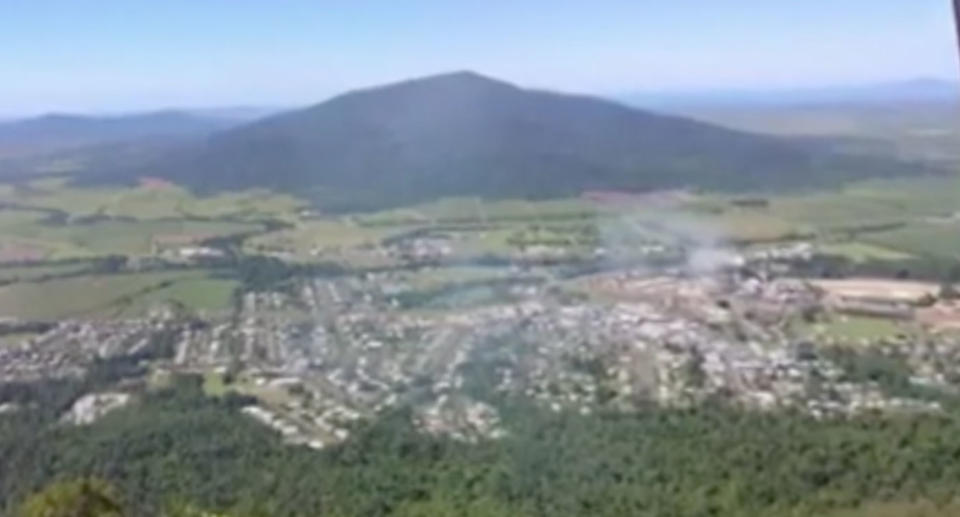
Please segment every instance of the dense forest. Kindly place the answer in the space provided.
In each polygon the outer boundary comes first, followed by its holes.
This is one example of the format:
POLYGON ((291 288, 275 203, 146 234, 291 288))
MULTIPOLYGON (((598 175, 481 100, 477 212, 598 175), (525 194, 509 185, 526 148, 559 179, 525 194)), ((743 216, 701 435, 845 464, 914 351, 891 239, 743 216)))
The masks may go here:
POLYGON ((893 417, 869 415, 847 420, 817 420, 798 414, 745 413, 718 403, 694 409, 647 409, 633 414, 605 413, 590 416, 542 411, 523 402, 506 401, 501 404, 510 433, 502 440, 470 445, 418 434, 403 409, 357 427, 346 443, 320 452, 282 444, 279 437, 236 410, 250 401, 238 396, 204 397, 198 378, 181 378, 170 388, 141 394, 139 404, 113 413, 87 428, 58 426, 54 408, 87 388, 66 382, 17 393, 22 404, 42 396, 45 404, 0 418, 0 499, 7 514, 29 505, 28 495, 53 484, 93 478, 115 487, 117 503, 128 515, 173 515, 173 508, 200 508, 243 516, 391 515, 562 516, 598 515, 723 516, 819 515, 867 504, 911 504, 917 500, 936 508, 949 508, 960 485, 960 420, 956 414, 893 417))

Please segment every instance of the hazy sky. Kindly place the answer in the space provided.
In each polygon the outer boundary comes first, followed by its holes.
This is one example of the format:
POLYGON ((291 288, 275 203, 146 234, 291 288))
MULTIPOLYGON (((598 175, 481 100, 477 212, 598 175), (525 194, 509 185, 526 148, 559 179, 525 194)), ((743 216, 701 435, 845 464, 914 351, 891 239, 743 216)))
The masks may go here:
POLYGON ((948 0, 436 0, 394 0, 338 2, 311 0, 0 0, 0 116, 56 110, 115 111, 161 107, 245 104, 287 105, 314 102, 349 88, 451 70, 471 69, 525 85, 595 93, 643 90, 791 87, 859 83, 921 77, 954 78, 958 63, 948 0))

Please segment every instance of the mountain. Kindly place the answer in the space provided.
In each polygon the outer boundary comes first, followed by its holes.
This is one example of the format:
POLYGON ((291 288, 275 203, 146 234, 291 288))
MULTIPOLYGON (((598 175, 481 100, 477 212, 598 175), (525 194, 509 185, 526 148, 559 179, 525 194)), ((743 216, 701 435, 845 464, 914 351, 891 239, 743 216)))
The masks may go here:
POLYGON ((60 114, 53 114, 32 118, 0 123, 0 157, 19 157, 93 145, 131 141, 152 138, 193 138, 206 135, 236 125, 228 119, 201 116, 171 110, 121 116, 101 117, 60 114))
POLYGON ((204 192, 263 187, 298 193, 341 206, 385 206, 455 195, 498 197, 550 197, 575 195, 588 190, 645 190, 663 188, 694 187, 726 190, 805 187, 854 178, 903 172, 899 164, 842 156, 779 138, 742 133, 686 119, 645 112, 602 99, 526 89, 468 72, 461 72, 418 79, 344 94, 318 105, 281 114, 212 135, 208 139, 140 169, 117 173, 166 177, 204 192))
POLYGON ((730 107, 768 107, 849 104, 879 105, 895 103, 960 103, 960 83, 941 79, 918 78, 906 80, 857 85, 808 88, 751 90, 745 89, 674 91, 670 92, 640 91, 619 95, 614 98, 632 106, 673 110, 677 108, 730 107))
POLYGON ((269 106, 223 106, 220 107, 185 109, 182 111, 199 118, 207 119, 229 121, 234 121, 238 123, 245 123, 250 122, 285 111, 285 109, 269 106))

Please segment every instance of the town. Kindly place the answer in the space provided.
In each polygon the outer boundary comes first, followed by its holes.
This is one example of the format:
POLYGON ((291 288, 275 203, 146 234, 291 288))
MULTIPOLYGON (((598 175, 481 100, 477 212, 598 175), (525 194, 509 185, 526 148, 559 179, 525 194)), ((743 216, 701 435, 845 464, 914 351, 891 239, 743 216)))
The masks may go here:
MULTIPOLYGON (((800 243, 740 252, 730 249, 687 250, 688 261, 665 267, 632 266, 567 277, 546 268, 491 267, 485 281, 465 284, 440 296, 442 303, 422 303, 404 298, 413 277, 443 274, 431 252, 420 268, 347 275, 303 275, 281 289, 244 292, 230 316, 203 319, 160 305, 144 318, 104 320, 64 320, 20 342, 0 348, 0 382, 83 376, 94 365, 112 358, 132 358, 143 368, 139 380, 127 378, 116 392, 93 393, 77 401, 64 420, 85 424, 131 401, 130 394, 176 375, 199 374, 213 397, 231 392, 255 398, 243 411, 293 442, 320 449, 348 438, 352 424, 392 408, 411 407, 416 425, 424 432, 469 441, 497 438, 503 434, 497 403, 521 396, 556 412, 634 411, 650 403, 681 407, 718 399, 753 411, 792 407, 818 417, 850 415, 866 411, 940 411, 936 398, 891 393, 872 379, 852 378, 810 334, 819 321, 869 315, 924 323, 929 332, 956 323, 950 301, 938 301, 934 284, 874 280, 810 280, 789 276, 788 262, 810 260, 811 245, 800 243)), ((910 369, 909 383, 933 392, 953 393, 960 357, 948 334, 926 341, 891 334, 868 345, 903 361, 910 369)), ((423 248, 416 239, 404 249, 423 248)))

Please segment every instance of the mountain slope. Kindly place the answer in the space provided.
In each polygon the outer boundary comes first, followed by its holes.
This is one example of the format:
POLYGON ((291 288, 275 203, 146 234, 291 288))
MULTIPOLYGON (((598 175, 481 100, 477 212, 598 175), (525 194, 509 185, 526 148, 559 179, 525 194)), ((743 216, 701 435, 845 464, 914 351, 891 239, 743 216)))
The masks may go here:
POLYGON ((267 187, 328 199, 361 200, 377 206, 417 201, 448 195, 474 195, 494 197, 546 197, 572 195, 588 190, 676 188, 688 186, 729 190, 811 186, 849 178, 897 173, 897 164, 840 156, 780 139, 733 131, 681 118, 652 114, 595 98, 528 90, 463 71, 349 93, 306 109, 289 112, 217 134, 198 145, 156 163, 136 173, 163 176, 204 191, 267 187))

